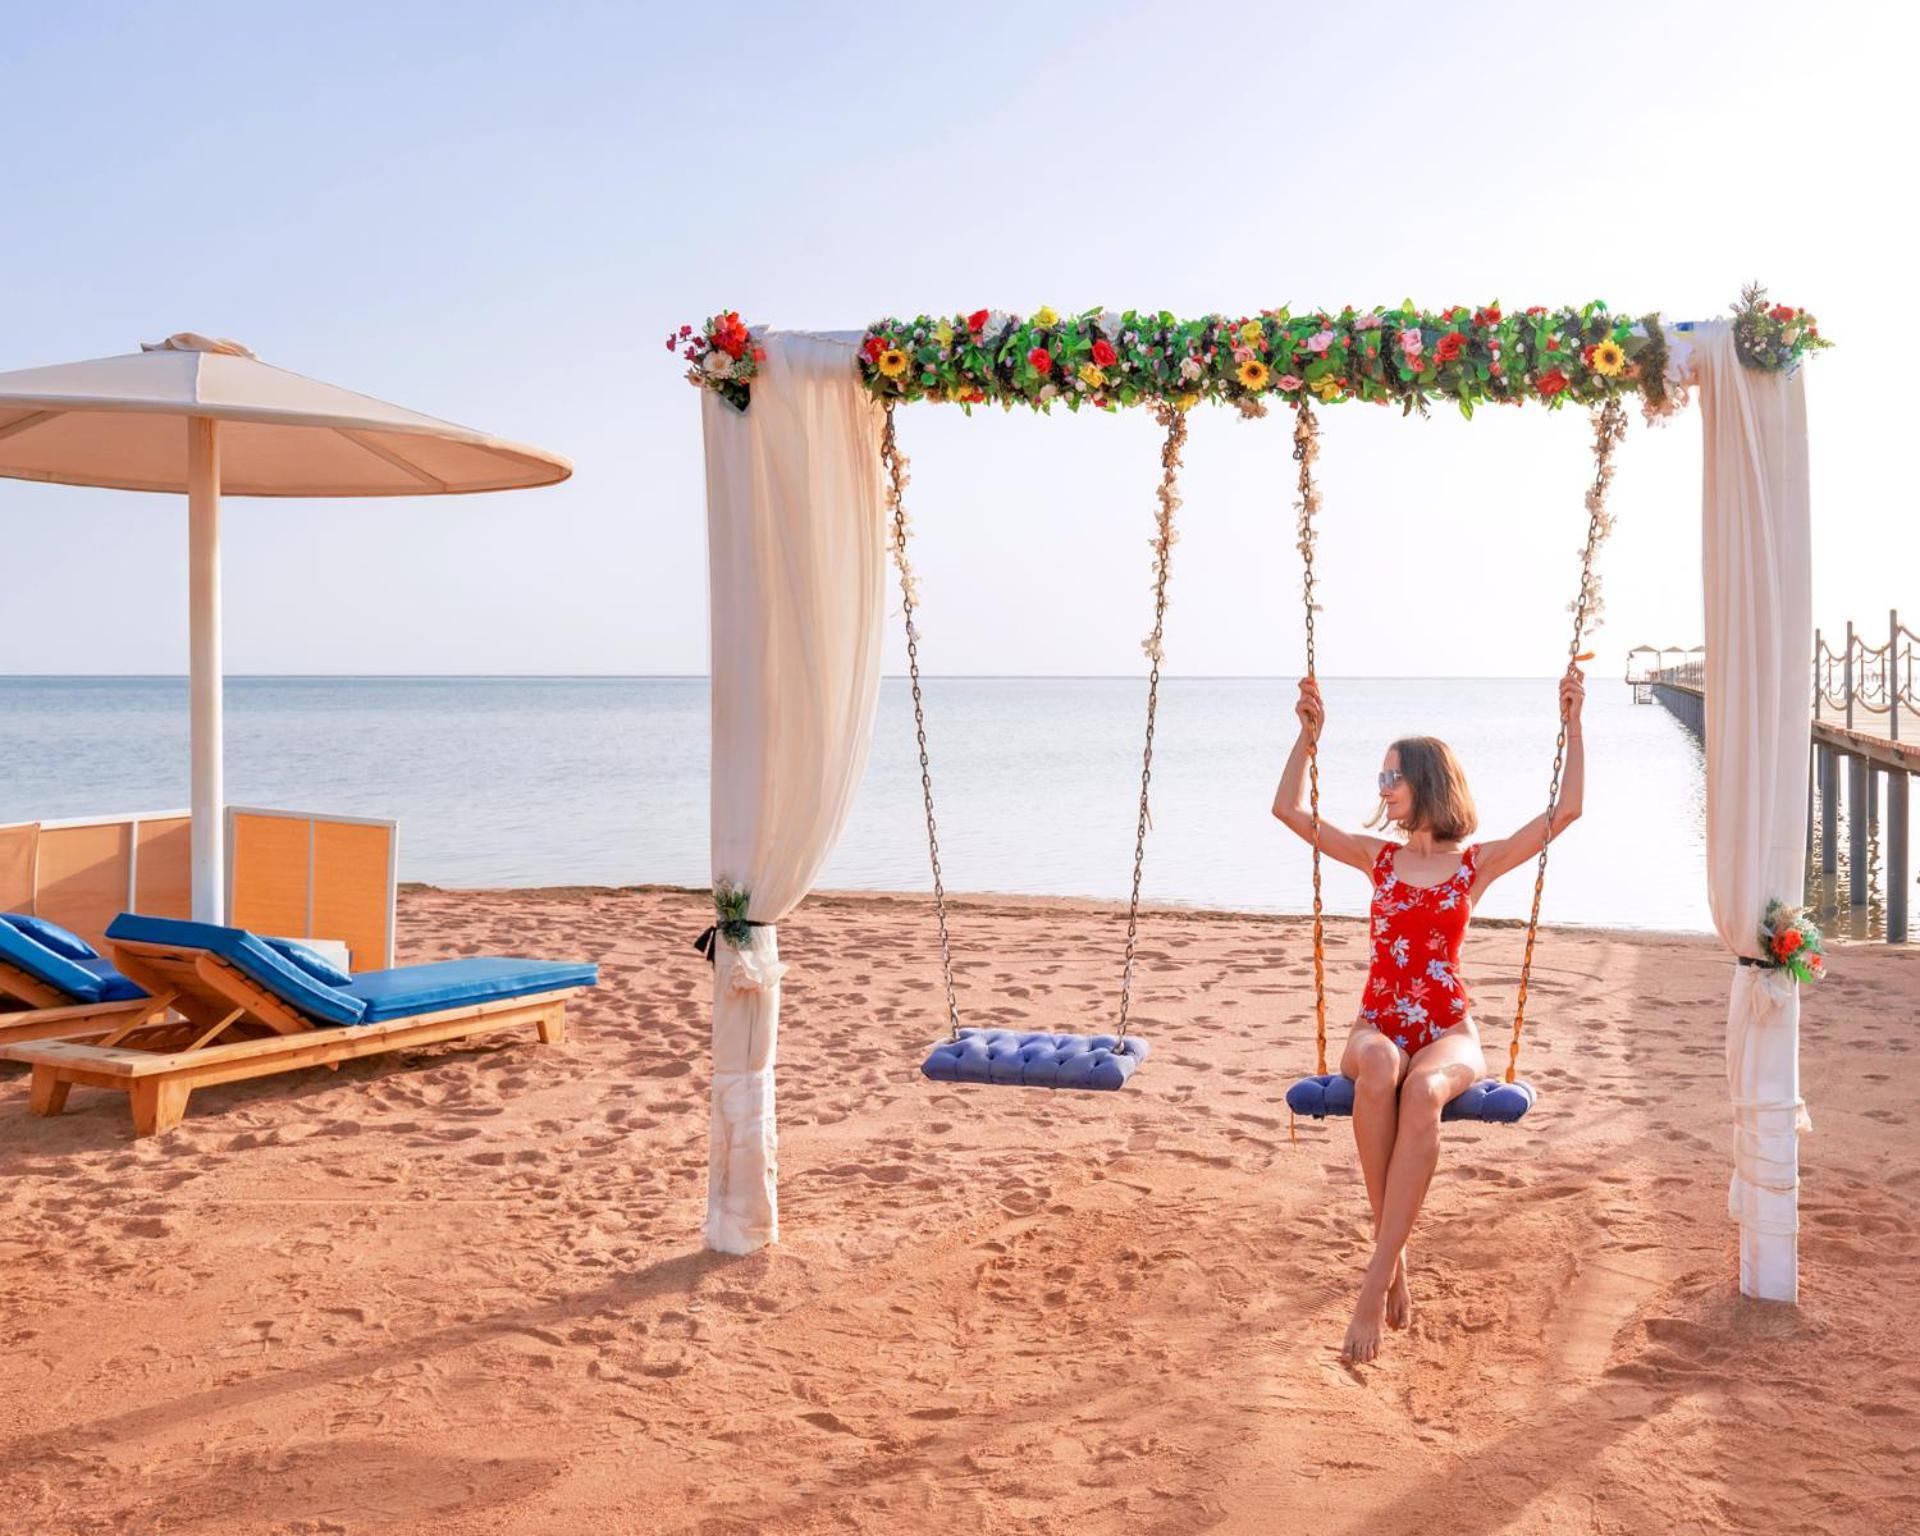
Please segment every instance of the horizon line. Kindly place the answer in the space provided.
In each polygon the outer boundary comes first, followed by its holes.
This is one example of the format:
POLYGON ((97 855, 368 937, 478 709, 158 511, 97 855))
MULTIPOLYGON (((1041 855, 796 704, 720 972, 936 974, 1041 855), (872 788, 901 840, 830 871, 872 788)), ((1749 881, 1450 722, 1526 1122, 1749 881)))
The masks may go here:
MULTIPOLYGON (((712 673, 612 673, 382 672, 258 673, 226 672, 222 681, 709 681, 712 673)), ((921 672, 922 679, 965 681, 1101 681, 1146 682, 1145 676, 1133 673, 963 673, 921 672)), ((1558 673, 1435 674, 1431 673, 1325 673, 1317 674, 1330 680, 1455 681, 1536 681, 1558 677, 1558 673)), ((0 682, 133 681, 191 681, 188 673, 90 672, 0 673, 0 682)), ((1298 672, 1255 674, 1162 672, 1162 681, 1289 681, 1305 675, 1298 672)), ((881 673, 881 681, 909 681, 909 673, 881 673)))

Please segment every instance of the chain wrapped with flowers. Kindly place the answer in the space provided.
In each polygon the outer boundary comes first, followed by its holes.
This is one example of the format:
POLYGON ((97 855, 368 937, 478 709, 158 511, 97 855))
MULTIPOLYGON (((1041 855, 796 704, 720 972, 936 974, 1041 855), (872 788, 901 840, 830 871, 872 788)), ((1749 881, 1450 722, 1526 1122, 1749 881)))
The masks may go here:
POLYGON ((1806 908, 1789 906, 1777 898, 1770 901, 1760 928, 1761 947, 1765 958, 1757 962, 1765 968, 1786 971, 1796 982, 1811 983, 1823 978, 1825 970, 1821 931, 1805 916, 1806 908))
POLYGON ((698 332, 691 324, 684 324, 665 338, 668 351, 677 351, 690 366, 685 377, 697 387, 711 388, 739 410, 746 410, 750 397, 748 386, 767 356, 763 347, 753 341, 736 310, 710 317, 698 332))

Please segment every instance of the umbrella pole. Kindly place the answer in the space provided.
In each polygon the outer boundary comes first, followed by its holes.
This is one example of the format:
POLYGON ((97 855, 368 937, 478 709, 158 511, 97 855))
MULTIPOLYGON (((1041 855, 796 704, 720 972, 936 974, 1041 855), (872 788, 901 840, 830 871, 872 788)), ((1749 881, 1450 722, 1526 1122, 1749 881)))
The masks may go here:
POLYGON ((217 423, 211 418, 188 417, 191 758, 191 851, 192 911, 195 922, 225 923, 221 606, 219 544, 220 450, 217 423))

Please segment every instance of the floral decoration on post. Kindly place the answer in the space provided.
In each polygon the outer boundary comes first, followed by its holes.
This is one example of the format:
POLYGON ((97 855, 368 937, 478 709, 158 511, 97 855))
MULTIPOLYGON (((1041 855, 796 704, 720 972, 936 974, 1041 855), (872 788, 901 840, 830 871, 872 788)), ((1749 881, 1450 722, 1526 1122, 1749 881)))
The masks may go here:
POLYGON ((685 378, 696 387, 710 388, 742 412, 747 409, 750 397, 748 386, 767 357, 764 348, 753 341, 736 310, 709 317, 701 331, 686 323, 666 337, 667 350, 679 352, 690 365, 685 378))
POLYGON ((1737 354, 1744 365, 1763 371, 1793 373, 1809 352, 1830 347, 1833 343, 1820 336, 1816 319, 1810 312, 1784 304, 1768 305, 1766 289, 1757 283, 1743 289, 1740 302, 1734 306, 1734 335, 1737 354))
POLYGON ((1788 906, 1777 898, 1770 901, 1760 929, 1765 968, 1785 970, 1798 982, 1810 983, 1823 978, 1825 968, 1821 932, 1805 915, 1805 908, 1788 906))
POLYGON ((717 915, 715 927, 722 939, 735 949, 746 949, 750 943, 752 929, 757 925, 748 920, 749 893, 723 879, 714 888, 713 895, 717 915))

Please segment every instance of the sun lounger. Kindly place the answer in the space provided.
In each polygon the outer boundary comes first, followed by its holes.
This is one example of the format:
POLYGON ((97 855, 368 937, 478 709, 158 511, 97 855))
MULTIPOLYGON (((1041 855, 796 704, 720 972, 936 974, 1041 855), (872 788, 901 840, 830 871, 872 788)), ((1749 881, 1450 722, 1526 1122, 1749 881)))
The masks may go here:
POLYGON ((181 1019, 137 1018, 95 1039, 38 1043, 7 1049, 7 1056, 33 1066, 29 1105, 36 1114, 58 1114, 73 1083, 124 1091, 130 1096, 136 1135, 152 1135, 180 1123, 192 1089, 443 1041, 508 1026, 532 1024, 544 1043, 563 1039, 565 1002, 598 980, 595 964, 483 957, 348 975, 301 945, 218 926, 123 913, 107 931, 118 970, 181 1019))
POLYGON ((78 936, 48 921, 22 914, 0 913, 0 1047, 27 1041, 105 1033, 127 1018, 152 1011, 147 994, 78 936))

